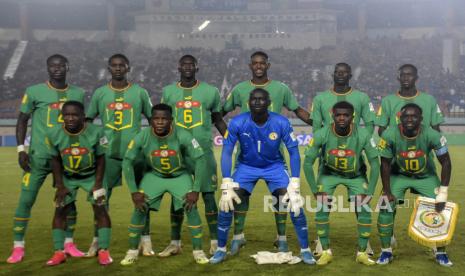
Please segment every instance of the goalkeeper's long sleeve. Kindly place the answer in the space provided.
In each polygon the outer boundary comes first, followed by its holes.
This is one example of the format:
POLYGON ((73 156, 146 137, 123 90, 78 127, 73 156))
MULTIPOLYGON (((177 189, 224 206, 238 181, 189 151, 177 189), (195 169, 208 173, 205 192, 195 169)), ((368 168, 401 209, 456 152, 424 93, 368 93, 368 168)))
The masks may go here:
POLYGON ((292 148, 288 148, 289 156, 290 156, 290 160, 291 176, 299 178, 300 176, 300 156, 298 147, 290 147, 292 148))
POLYGON ((221 160, 221 166, 222 174, 223 178, 227 178, 231 177, 232 160, 232 156, 234 148, 234 144, 224 144, 223 146, 221 160))

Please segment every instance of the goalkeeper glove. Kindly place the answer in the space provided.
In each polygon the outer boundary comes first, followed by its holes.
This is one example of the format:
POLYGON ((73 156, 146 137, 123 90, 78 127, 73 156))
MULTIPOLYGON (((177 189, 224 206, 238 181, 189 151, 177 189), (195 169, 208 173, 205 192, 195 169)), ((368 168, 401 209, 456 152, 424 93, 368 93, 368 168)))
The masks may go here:
POLYGON ((294 216, 297 217, 300 213, 300 209, 303 207, 304 203, 302 198, 300 194, 300 178, 294 177, 292 177, 289 183, 287 188, 287 192, 282 199, 283 204, 288 202, 289 206, 289 208, 293 213, 294 211, 294 216))
POLYGON ((234 183, 232 178, 223 178, 221 186, 222 194, 219 203, 220 210, 226 212, 233 211, 234 209, 234 205, 233 200, 238 204, 242 203, 239 197, 234 190, 239 188, 239 184, 235 182, 234 183))

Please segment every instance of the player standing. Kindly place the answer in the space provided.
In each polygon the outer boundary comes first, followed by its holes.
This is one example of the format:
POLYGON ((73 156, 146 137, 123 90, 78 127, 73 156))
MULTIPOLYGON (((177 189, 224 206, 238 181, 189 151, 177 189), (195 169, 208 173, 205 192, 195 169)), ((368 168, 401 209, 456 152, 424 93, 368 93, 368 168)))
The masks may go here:
MULTIPOLYGON (((108 69, 111 75, 111 81, 107 84, 97 89, 92 96, 89 108, 86 117, 91 121, 98 115, 101 119, 105 134, 109 141, 108 149, 105 155, 105 166, 104 185, 107 190, 107 206, 114 188, 121 185, 122 175, 122 162, 129 143, 141 129, 141 124, 142 114, 148 119, 150 118, 152 104, 147 91, 138 85, 128 81, 127 74, 130 70, 130 66, 128 58, 122 54, 113 54, 108 61, 108 69)), ((147 227, 145 228, 141 243, 142 250, 144 255, 154 255, 152 248, 149 232, 149 219, 147 219, 147 227)), ((95 229, 94 238, 86 256, 96 256, 98 247, 97 229, 95 229)), ((136 182, 142 178, 143 170, 143 163, 141 159, 136 166, 136 182)))
POLYGON ((325 126, 330 126, 333 122, 333 116, 332 112, 334 104, 338 102, 345 101, 349 102, 354 108, 354 125, 358 126, 361 118, 364 122, 365 126, 369 134, 373 133, 375 116, 374 109, 369 97, 366 93, 360 91, 352 88, 349 83, 352 76, 350 64, 345 63, 339 63, 335 65, 333 76, 334 86, 330 89, 319 94, 314 98, 312 103, 311 118, 313 121, 313 133, 325 126))
POLYGON ((63 125, 55 127, 47 134, 46 141, 51 157, 51 164, 56 191, 55 198, 56 203, 52 229, 55 253, 46 264, 52 266, 58 265, 66 261, 66 254, 63 246, 65 238, 66 217, 70 210, 71 204, 76 201, 77 192, 80 187, 88 193, 88 200, 92 204, 98 227, 98 257, 100 265, 107 265, 113 263, 108 250, 111 234, 111 221, 105 206, 105 190, 102 185, 105 165, 104 153, 108 142, 101 127, 85 122, 84 104, 76 101, 67 101, 62 108, 63 125))
MULTIPOLYGON (((185 55, 180 58, 178 65, 178 71, 180 74, 180 81, 163 88, 162 102, 171 106, 174 111, 174 120, 176 127, 189 131, 199 143, 204 151, 207 164, 204 168, 207 178, 201 184, 200 190, 205 204, 205 215, 209 228, 211 245, 210 250, 210 254, 215 253, 217 246, 217 222, 218 210, 215 198, 215 192, 217 188, 217 167, 213 151, 212 136, 211 130, 213 122, 221 135, 224 135, 227 127, 221 115, 221 104, 218 89, 206 83, 196 79, 196 74, 199 70, 197 59, 190 55, 185 55)), ((183 220, 183 210, 174 211, 174 206, 172 203, 171 214, 171 242, 163 251, 159 253, 159 256, 166 257, 177 254, 181 252, 181 228, 183 220)), ((187 156, 185 160, 188 168, 192 170, 195 166, 193 160, 187 156)))
POLYGON ((152 110, 151 127, 143 129, 130 143, 123 164, 125 178, 130 190, 135 207, 129 228, 129 240, 130 248, 121 264, 128 265, 135 263, 138 257, 138 247, 140 238, 149 209, 158 211, 165 191, 172 195, 172 210, 177 211, 185 211, 188 219, 188 226, 192 236, 193 254, 195 261, 200 264, 208 264, 208 259, 202 249, 202 229, 201 220, 196 205, 202 183, 207 182, 208 173, 205 169, 207 165, 205 155, 199 143, 188 131, 173 126, 173 119, 171 106, 164 104, 156 104, 152 110), (150 170, 145 173, 138 189, 134 174, 134 161, 142 152, 144 156, 146 164, 150 170), (193 182, 191 173, 187 170, 185 161, 188 156, 194 165, 195 177, 193 182))
MULTIPOLYGON (((24 170, 19 201, 15 214, 13 227, 14 239, 14 247, 11 256, 7 259, 7 263, 17 263, 22 261, 25 253, 24 246, 24 237, 33 206, 39 191, 47 175, 51 172, 50 159, 45 141, 45 135, 51 128, 63 122, 60 112, 62 104, 69 100, 84 102, 84 91, 80 88, 66 83, 66 77, 69 70, 69 66, 67 58, 57 53, 47 58, 47 71, 50 79, 45 83, 28 87, 22 100, 16 127, 16 138, 18 146, 19 162, 20 167, 24 170), (26 136, 28 121, 32 116, 32 123, 31 140, 28 154, 25 150, 24 144, 26 136)), ((77 249, 73 241, 73 234, 77 214, 75 206, 73 202, 68 213, 66 236, 64 248, 66 253, 74 257, 80 257, 85 255, 77 249)))
POLYGON ((298 149, 298 143, 293 133, 292 127, 288 119, 276 113, 267 111, 271 103, 269 92, 261 88, 256 88, 250 93, 249 102, 250 112, 243 113, 233 118, 230 122, 224 142, 221 163, 223 179, 221 187, 222 191, 220 202, 220 212, 218 218, 218 249, 209 261, 214 264, 222 262, 226 257, 226 247, 229 231, 233 218, 233 212, 241 202, 248 202, 255 185, 259 179, 263 179, 266 183, 276 202, 273 209, 282 211, 283 203, 287 203, 291 213, 291 219, 294 225, 301 250, 300 256, 306 264, 316 264, 309 247, 308 240, 308 229, 303 208, 303 202, 300 192, 300 157, 298 149), (289 177, 283 156, 280 150, 281 143, 285 144, 290 156, 291 177, 289 177), (241 149, 234 174, 231 174, 233 152, 236 142, 239 142, 241 149))
POLYGON ((333 259, 329 239, 329 217, 331 206, 331 198, 337 186, 341 184, 347 188, 350 199, 356 205, 358 235, 358 249, 356 261, 366 265, 375 265, 374 261, 370 259, 366 251, 371 231, 371 211, 369 202, 375 190, 379 174, 379 159, 376 144, 367 129, 358 128, 354 120, 354 106, 348 102, 342 101, 335 104, 332 109, 333 123, 316 131, 305 152, 305 159, 303 169, 312 192, 318 201, 318 208, 315 219, 317 232, 323 251, 316 265, 326 265, 333 259), (314 161, 320 157, 320 165, 317 182, 314 176, 313 167, 314 161), (366 174, 367 168, 364 160, 363 152, 368 160, 370 167, 370 175, 368 179, 366 174))
MULTIPOLYGON (((236 107, 240 107, 242 113, 246 112, 250 110, 248 104, 251 91, 257 88, 262 88, 269 92, 271 103, 269 106, 269 110, 276 113, 281 113, 284 107, 293 112, 303 121, 307 124, 311 125, 310 115, 307 111, 300 107, 295 97, 289 87, 285 84, 279 81, 269 79, 267 73, 271 65, 268 59, 268 55, 260 50, 251 54, 249 68, 252 73, 252 79, 240 83, 236 85, 228 96, 223 107, 223 115, 234 110, 236 107)), ((234 212, 234 236, 231 247, 231 255, 237 254, 239 250, 246 242, 244 235, 244 223, 247 212, 249 208, 249 201, 244 201, 238 205, 234 212)), ((285 233, 286 229, 287 212, 282 212, 276 211, 275 218, 278 238, 275 244, 280 252, 284 252, 288 251, 288 247, 285 233)))
POLYGON ((418 70, 413 64, 404 64, 399 69, 398 80, 400 84, 400 90, 394 94, 389 95, 383 98, 376 118, 376 123, 379 127, 378 132, 380 136, 385 129, 391 126, 396 127, 400 122, 400 111, 403 106, 408 103, 415 103, 422 109, 423 125, 426 126, 430 126, 435 130, 440 131, 440 124, 444 122, 443 115, 436 100, 433 96, 417 90, 416 86, 416 82, 418 79, 418 70))
MULTIPOLYGON (((381 241, 382 251, 377 263, 382 265, 390 263, 393 258, 391 244, 394 222, 394 214, 397 202, 403 200, 407 189, 413 189, 423 196, 436 199, 436 211, 440 212, 444 209, 448 194, 448 190, 451 174, 451 162, 445 137, 438 132, 422 122, 423 118, 421 107, 414 103, 408 103, 400 109, 400 125, 396 127, 390 127, 383 133, 378 145, 381 157, 381 178, 383 185, 383 195, 380 199, 381 206, 378 221, 378 229, 381 241), (433 149, 442 169, 440 181, 437 175, 432 153, 433 149)), ((435 251, 436 262, 443 266, 453 266, 443 246, 435 251)))

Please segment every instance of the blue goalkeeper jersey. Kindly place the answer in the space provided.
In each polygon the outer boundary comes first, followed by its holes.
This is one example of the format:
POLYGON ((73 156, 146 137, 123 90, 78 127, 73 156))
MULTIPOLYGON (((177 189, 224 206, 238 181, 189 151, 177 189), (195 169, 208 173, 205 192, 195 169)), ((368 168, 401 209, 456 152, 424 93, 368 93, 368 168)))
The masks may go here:
POLYGON ((239 163, 258 168, 264 168, 277 163, 285 163, 284 158, 280 150, 280 144, 284 143, 290 154, 290 165, 293 176, 298 177, 300 172, 300 159, 298 151, 298 141, 293 133, 293 129, 288 119, 283 116, 273 112, 269 112, 269 117, 266 123, 259 127, 252 119, 250 112, 246 112, 235 117, 230 121, 223 145, 222 162, 222 169, 223 177, 230 177, 231 173, 231 161, 232 151, 237 141, 240 145, 240 153, 238 159, 239 163))

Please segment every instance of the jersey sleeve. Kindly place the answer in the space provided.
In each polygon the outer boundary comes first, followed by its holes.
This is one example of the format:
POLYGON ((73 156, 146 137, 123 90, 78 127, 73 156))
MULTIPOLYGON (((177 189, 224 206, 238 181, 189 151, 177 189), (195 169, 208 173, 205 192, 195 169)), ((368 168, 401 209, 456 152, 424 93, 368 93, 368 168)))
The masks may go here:
POLYGON ((380 106, 376 115, 375 124, 381 127, 387 127, 389 123, 390 113, 388 102, 386 99, 387 98, 383 98, 381 102, 381 106, 380 106))
POLYGON ((96 156, 99 156, 104 155, 108 147, 108 140, 106 136, 105 137, 104 129, 102 128, 100 128, 98 135, 98 141, 96 147, 96 156))
POLYGON ((198 192, 200 191, 201 183, 205 183, 208 181, 208 177, 206 173, 205 166, 207 165, 204 153, 199 143, 189 132, 184 132, 179 134, 182 136, 182 144, 185 152, 189 155, 191 159, 195 160, 194 164, 195 168, 193 168, 195 173, 194 182, 192 188, 193 191, 198 192))
POLYGON ((292 91, 288 86, 283 83, 282 85, 283 87, 284 93, 284 97, 283 104, 288 110, 293 111, 297 110, 299 107, 299 105, 295 96, 292 91))
POLYGON ((312 103, 311 112, 310 118, 313 120, 313 124, 312 126, 314 134, 317 130, 321 129, 322 125, 323 118, 321 112, 320 96, 316 96, 313 101, 312 103))
POLYGON ((167 104, 168 100, 167 98, 166 87, 163 87, 162 92, 162 96, 160 102, 160 103, 164 103, 167 104))
POLYGON ((90 101, 89 108, 88 106, 86 117, 89 118, 93 119, 97 117, 99 115, 98 106, 98 98, 99 92, 98 88, 93 94, 90 101))
POLYGON ((53 139, 47 134, 44 139, 45 139, 45 145, 47 146, 48 152, 50 156, 54 157, 59 155, 59 152, 53 143, 53 139))
POLYGON ((362 100, 362 112, 361 116, 365 124, 368 123, 373 122, 375 119, 375 112, 374 107, 368 95, 364 94, 363 93, 362 100))
POLYGON ((29 114, 33 112, 35 107, 34 106, 34 98, 32 92, 31 94, 31 89, 27 88, 25 93, 22 99, 20 108, 20 112, 27 114, 29 114))
POLYGON ((440 124, 445 122, 443 121, 445 121, 441 110, 437 102, 434 97, 431 96, 431 109, 432 107, 431 114, 431 126, 435 126, 440 124))
POLYGON ((223 146, 221 158, 221 168, 223 177, 231 177, 232 157, 234 147, 238 139, 239 128, 238 127, 235 120, 231 120, 231 121, 228 126, 228 128, 225 134, 223 142, 223 146))
POLYGON ((210 112, 211 111, 213 113, 221 112, 221 103, 219 91, 216 87, 212 90, 214 91, 214 96, 211 108, 210 112))
POLYGON ((146 89, 142 89, 141 94, 142 100, 142 104, 143 106, 142 111, 146 118, 149 119, 150 119, 151 115, 152 103, 149 95, 147 90, 146 89))
POLYGON ((320 152, 320 149, 323 143, 322 134, 321 136, 322 130, 315 132, 313 136, 305 150, 304 155, 305 155, 303 167, 304 174, 306 178, 308 184, 311 190, 314 194, 318 192, 317 185, 313 168, 313 164, 318 157, 320 152))
POLYGON ((182 132, 182 143, 187 153, 191 159, 195 160, 199 158, 204 155, 204 152, 197 140, 189 133, 187 132, 182 132))
POLYGON ((430 148, 434 150, 436 155, 436 156, 440 156, 448 152, 448 148, 447 141, 446 137, 444 136, 439 132, 429 127, 428 132, 428 140, 430 148))
POLYGON ((80 88, 78 88, 80 92, 80 96, 78 101, 84 104, 85 104, 85 93, 84 89, 80 88))
POLYGON ((143 132, 138 133, 134 139, 129 142, 128 149, 122 162, 123 173, 125 180, 131 193, 134 193, 138 191, 135 175, 134 168, 134 161, 138 155, 142 148, 143 144, 143 132))
POLYGON ((282 139, 285 145, 288 149, 291 148, 298 147, 298 142, 296 137, 293 131, 292 125, 288 119, 286 119, 282 127, 282 139))
POLYGON ((377 149, 377 145, 374 139, 371 135, 366 135, 364 143, 364 147, 363 147, 365 154, 366 155, 368 159, 376 158, 379 157, 379 152, 377 149))
POLYGON ((223 106, 223 111, 228 112, 230 112, 234 110, 239 103, 238 95, 239 93, 237 86, 236 87, 235 86, 227 97, 225 102, 223 106))
POLYGON ((389 128, 389 129, 383 132, 378 142, 378 148, 379 154, 381 157, 388 158, 390 159, 394 157, 394 148, 392 136, 393 135, 392 128, 389 128))

